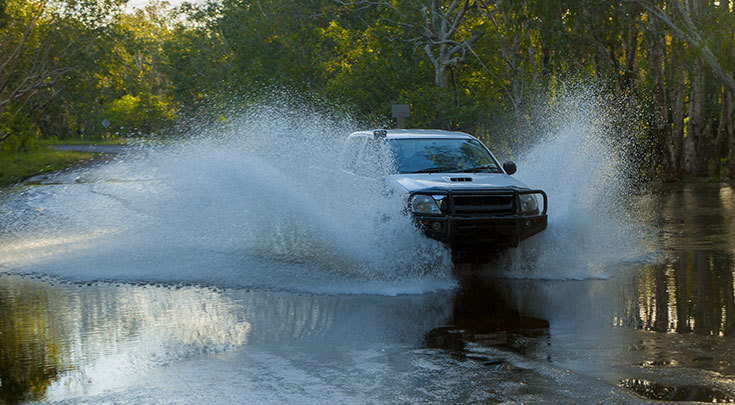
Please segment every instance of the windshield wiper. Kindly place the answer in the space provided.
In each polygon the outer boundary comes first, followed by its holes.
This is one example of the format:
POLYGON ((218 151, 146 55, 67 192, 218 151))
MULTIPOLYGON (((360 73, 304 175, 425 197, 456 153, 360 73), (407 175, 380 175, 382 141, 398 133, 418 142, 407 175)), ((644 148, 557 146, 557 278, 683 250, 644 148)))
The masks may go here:
POLYGON ((414 174, 418 173, 427 173, 448 172, 453 172, 457 169, 453 167, 429 167, 431 168, 427 168, 411 172, 409 172, 414 174))
POLYGON ((488 164, 488 165, 479 166, 470 168, 463 168, 450 171, 450 172, 455 173, 463 172, 472 173, 480 172, 484 170, 490 170, 490 172, 495 173, 500 173, 500 172, 495 165, 488 164))

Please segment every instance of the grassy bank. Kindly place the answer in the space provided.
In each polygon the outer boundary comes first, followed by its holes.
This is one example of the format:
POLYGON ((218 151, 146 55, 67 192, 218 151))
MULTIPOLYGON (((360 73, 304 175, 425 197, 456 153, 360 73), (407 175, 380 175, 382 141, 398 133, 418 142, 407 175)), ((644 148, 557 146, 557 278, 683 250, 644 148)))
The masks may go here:
POLYGON ((23 153, 4 153, 0 154, 0 186, 6 186, 28 177, 45 172, 63 169, 82 163, 92 158, 95 154, 87 152, 61 151, 54 150, 49 147, 45 147, 35 151, 23 153))
POLYGON ((111 138, 91 140, 77 139, 76 138, 70 139, 54 139, 50 140, 46 139, 40 141, 42 145, 50 146, 57 145, 87 145, 91 144, 96 145, 124 145, 128 143, 130 139, 122 137, 120 138, 111 138))

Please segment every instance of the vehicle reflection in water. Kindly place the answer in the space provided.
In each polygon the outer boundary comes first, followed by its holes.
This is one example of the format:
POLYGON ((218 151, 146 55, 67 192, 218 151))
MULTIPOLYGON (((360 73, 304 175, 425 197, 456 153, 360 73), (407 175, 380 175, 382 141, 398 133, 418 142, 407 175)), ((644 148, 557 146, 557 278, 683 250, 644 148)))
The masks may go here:
POLYGON ((735 402, 735 343, 731 338, 735 333, 735 193, 730 185, 698 185, 676 187, 646 196, 636 206, 659 236, 652 246, 660 252, 657 260, 623 264, 610 271, 608 279, 571 280, 497 279, 491 270, 463 281, 455 297, 452 326, 433 330, 427 334, 427 344, 470 354, 467 343, 513 350, 539 361, 547 361, 571 370, 615 383, 645 398, 675 401, 735 402), (543 334, 543 320, 549 321, 549 331, 543 334), (468 295, 482 297, 478 300, 468 299, 468 295))
POLYGON ((625 264, 608 272, 611 278, 584 280, 497 280, 496 284, 504 285, 500 290, 512 306, 524 313, 548 319, 553 325, 600 327, 607 325, 652 331, 732 336, 735 332, 735 286, 733 274, 735 270, 735 190, 729 185, 717 186, 696 184, 691 186, 678 186, 645 196, 634 208, 646 216, 651 228, 657 230, 659 237, 652 243, 652 249, 661 252, 658 259, 652 262, 625 264))
POLYGON ((523 354, 527 349, 526 345, 530 342, 534 344, 538 343, 536 339, 530 340, 524 338, 538 338, 546 335, 549 327, 549 322, 544 319, 523 315, 516 309, 509 306, 496 283, 474 276, 462 278, 460 288, 454 296, 452 308, 452 316, 448 325, 429 331, 424 338, 428 347, 440 348, 450 350, 457 354, 464 355, 465 343, 470 341, 485 345, 506 348, 523 354))

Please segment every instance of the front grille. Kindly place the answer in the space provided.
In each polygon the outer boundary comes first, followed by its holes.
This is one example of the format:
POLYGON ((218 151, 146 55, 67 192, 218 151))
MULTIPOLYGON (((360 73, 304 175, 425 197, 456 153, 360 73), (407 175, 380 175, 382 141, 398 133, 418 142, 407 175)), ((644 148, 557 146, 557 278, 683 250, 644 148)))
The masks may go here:
POLYGON ((509 215, 515 213, 515 198, 513 193, 504 194, 498 193, 490 193, 474 192, 470 193, 464 192, 454 192, 451 197, 453 214, 461 216, 482 215, 509 215))

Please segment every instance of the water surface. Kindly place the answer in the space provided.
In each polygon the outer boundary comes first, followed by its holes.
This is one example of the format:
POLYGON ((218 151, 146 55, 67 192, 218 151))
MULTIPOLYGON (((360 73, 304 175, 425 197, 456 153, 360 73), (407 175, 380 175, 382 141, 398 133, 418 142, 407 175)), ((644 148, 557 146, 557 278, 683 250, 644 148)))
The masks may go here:
POLYGON ((0 398, 3 402, 84 403, 471 403, 475 402, 628 403, 662 400, 730 401, 735 398, 733 264, 735 249, 735 192, 732 185, 708 182, 655 187, 643 193, 619 174, 626 173, 624 148, 609 142, 610 116, 587 111, 577 103, 572 117, 548 121, 562 126, 519 159, 519 180, 546 191, 550 200, 548 229, 486 266, 452 265, 450 253, 438 243, 422 237, 405 214, 403 196, 387 194, 379 181, 346 175, 340 168, 340 140, 357 125, 314 118, 300 111, 256 114, 221 130, 166 145, 136 148, 97 166, 50 175, 0 193, 0 398))
POLYGON ((735 249, 735 189, 728 184, 699 183, 664 187, 637 197, 634 206, 643 222, 656 232, 651 255, 620 261, 602 272, 610 276, 584 279, 552 279, 540 269, 536 277, 509 278, 501 265, 456 269, 457 286, 416 294, 338 294, 256 288, 223 288, 220 283, 120 282, 67 280, 57 275, 15 274, 11 265, 0 278, 0 394, 3 401, 86 402, 158 403, 163 402, 280 402, 317 403, 324 401, 369 403, 513 401, 633 402, 649 399, 719 401, 735 400, 735 367, 733 257, 735 249))

